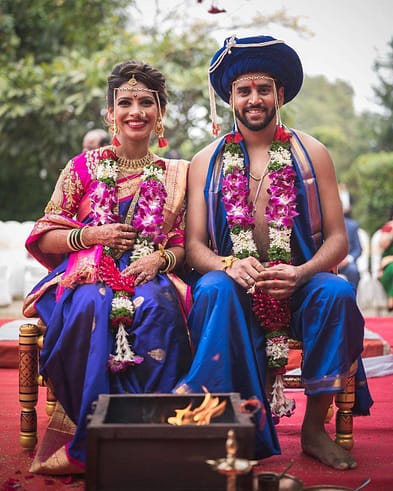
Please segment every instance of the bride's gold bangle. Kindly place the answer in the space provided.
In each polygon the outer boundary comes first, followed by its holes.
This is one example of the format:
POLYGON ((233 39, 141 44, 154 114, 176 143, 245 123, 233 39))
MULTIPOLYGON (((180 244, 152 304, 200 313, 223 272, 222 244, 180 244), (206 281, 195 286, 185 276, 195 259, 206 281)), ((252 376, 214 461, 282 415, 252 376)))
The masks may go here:
POLYGON ((175 267, 177 261, 176 256, 172 251, 168 249, 168 250, 165 249, 161 246, 159 250, 160 254, 160 258, 161 257, 165 259, 165 264, 163 268, 159 268, 159 273, 164 273, 172 271, 175 267))
POLYGON ((83 240, 82 235, 86 227, 85 225, 84 227, 80 228, 75 228, 70 230, 67 236, 67 245, 69 249, 76 252, 84 249, 88 249, 89 247, 85 244, 83 240))
POLYGON ((83 234, 87 227, 88 226, 85 226, 80 229, 79 240, 80 244, 84 249, 88 249, 90 247, 88 246, 87 246, 83 240, 83 234))

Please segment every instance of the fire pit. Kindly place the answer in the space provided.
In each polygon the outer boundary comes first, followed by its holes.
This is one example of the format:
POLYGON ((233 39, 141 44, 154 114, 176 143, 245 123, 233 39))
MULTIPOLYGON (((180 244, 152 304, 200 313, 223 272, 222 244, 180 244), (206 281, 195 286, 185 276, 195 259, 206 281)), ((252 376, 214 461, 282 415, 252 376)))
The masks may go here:
MULTIPOLYGON (((88 425, 88 439, 86 491, 226 491, 226 478, 210 468, 205 460, 221 458, 225 453, 228 430, 233 429, 236 435, 238 447, 237 456, 241 458, 252 459, 255 445, 254 425, 249 414, 242 413, 240 396, 236 393, 211 394, 219 399, 220 403, 225 402, 225 410, 206 425, 194 425, 188 424, 172 426, 167 420, 175 415, 177 410, 188 407, 199 407, 204 400, 205 394, 178 395, 172 394, 100 395, 96 407, 88 425)), ((251 476, 242 476, 237 481, 238 491, 249 491, 251 487, 251 476)))

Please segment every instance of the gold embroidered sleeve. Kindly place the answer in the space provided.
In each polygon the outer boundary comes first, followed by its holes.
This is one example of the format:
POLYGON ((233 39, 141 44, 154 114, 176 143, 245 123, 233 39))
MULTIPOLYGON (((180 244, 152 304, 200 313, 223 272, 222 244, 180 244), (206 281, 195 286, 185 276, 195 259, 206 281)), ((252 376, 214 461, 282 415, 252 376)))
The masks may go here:
POLYGON ((185 226, 186 206, 186 201, 183 201, 183 203, 179 211, 174 224, 174 228, 176 229, 185 230, 185 226))
POLYGON ((45 214, 56 214, 65 215, 72 218, 77 212, 79 204, 84 192, 83 186, 79 176, 75 168, 73 160, 70 160, 62 171, 57 182, 52 196, 45 209, 45 214))

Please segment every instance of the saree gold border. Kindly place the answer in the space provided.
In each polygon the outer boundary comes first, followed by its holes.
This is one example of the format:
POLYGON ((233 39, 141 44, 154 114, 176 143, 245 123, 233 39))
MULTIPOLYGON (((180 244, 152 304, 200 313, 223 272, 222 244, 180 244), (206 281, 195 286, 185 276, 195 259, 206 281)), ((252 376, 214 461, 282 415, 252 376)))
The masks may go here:
POLYGON ((48 288, 59 283, 62 279, 62 275, 57 275, 49 281, 44 284, 37 290, 33 293, 28 295, 25 299, 23 305, 22 312, 25 317, 30 318, 37 317, 38 314, 35 308, 35 303, 48 288))
POLYGON ((317 190, 316 179, 313 175, 311 164, 304 150, 297 139, 299 137, 295 134, 291 139, 291 147, 299 167, 304 183, 309 212, 312 239, 316 248, 318 249, 322 242, 322 228, 321 215, 319 207, 319 203, 317 190))
MULTIPOLYGON (((159 159, 165 161, 166 165, 165 187, 167 192, 167 196, 164 209, 164 229, 166 233, 171 229, 180 209, 181 209, 184 204, 189 162, 184 160, 175 160, 159 159)), ((119 184, 118 197, 120 200, 127 196, 135 194, 140 185, 141 177, 139 174, 133 178, 125 180, 119 184)))
POLYGON ((131 178, 131 177, 124 180, 125 181, 118 182, 118 199, 121 200, 125 197, 132 195, 136 195, 135 194, 138 190, 140 186, 141 179, 141 175, 137 175, 137 176, 131 178))
POLYGON ((166 172, 165 185, 167 192, 167 199, 165 205, 165 207, 175 214, 182 207, 185 197, 185 192, 187 181, 189 162, 184 160, 164 160, 166 164, 166 172))
POLYGON ((218 255, 218 248, 215 235, 215 230, 213 222, 213 217, 215 216, 217 204, 217 200, 213 198, 218 194, 218 192, 221 180, 221 176, 223 167, 223 146, 217 154, 214 164, 212 175, 209 183, 207 207, 208 213, 208 221, 207 225, 209 233, 209 247, 218 255))
POLYGON ((167 192, 167 196, 164 209, 164 229, 167 234, 170 231, 179 212, 184 205, 185 199, 185 193, 187 182, 187 178, 189 166, 189 162, 184 160, 169 160, 163 159, 166 165, 165 187, 167 192))
POLYGON ((354 376, 357 370, 358 363, 356 359, 351 365, 349 369, 346 373, 342 373, 333 375, 328 375, 317 379, 307 380, 303 380, 304 387, 312 392, 315 387, 323 387, 333 389, 337 389, 337 393, 338 392, 345 390, 347 382, 350 378, 354 376))

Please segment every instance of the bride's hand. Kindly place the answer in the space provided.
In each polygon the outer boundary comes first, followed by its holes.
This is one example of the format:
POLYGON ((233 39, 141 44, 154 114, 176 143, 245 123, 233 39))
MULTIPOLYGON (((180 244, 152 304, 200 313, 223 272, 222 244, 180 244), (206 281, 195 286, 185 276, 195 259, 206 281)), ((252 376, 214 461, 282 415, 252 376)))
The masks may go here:
POLYGON ((137 260, 124 269, 122 272, 123 275, 128 276, 135 275, 135 285, 140 285, 145 283, 153 279, 157 275, 159 271, 164 265, 164 260, 157 251, 147 256, 143 257, 137 260))
POLYGON ((101 244, 122 252, 133 248, 136 237, 136 232, 130 225, 119 223, 107 224, 96 226, 86 227, 83 233, 83 241, 88 245, 101 244))

